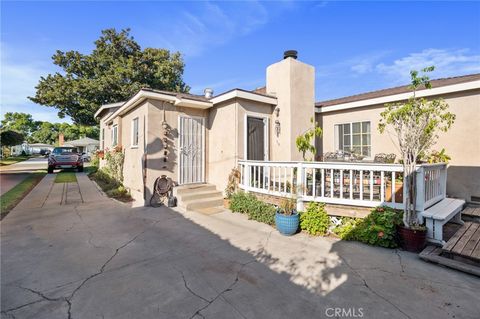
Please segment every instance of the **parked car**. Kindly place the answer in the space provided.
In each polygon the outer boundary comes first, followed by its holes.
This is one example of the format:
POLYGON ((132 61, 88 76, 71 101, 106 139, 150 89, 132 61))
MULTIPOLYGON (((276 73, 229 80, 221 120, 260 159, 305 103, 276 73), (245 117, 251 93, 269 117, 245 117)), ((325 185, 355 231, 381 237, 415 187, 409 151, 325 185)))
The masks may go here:
POLYGON ((82 154, 78 152, 78 149, 74 147, 55 147, 51 153, 48 158, 48 173, 53 173, 55 168, 76 168, 79 172, 83 172, 83 161, 82 154))

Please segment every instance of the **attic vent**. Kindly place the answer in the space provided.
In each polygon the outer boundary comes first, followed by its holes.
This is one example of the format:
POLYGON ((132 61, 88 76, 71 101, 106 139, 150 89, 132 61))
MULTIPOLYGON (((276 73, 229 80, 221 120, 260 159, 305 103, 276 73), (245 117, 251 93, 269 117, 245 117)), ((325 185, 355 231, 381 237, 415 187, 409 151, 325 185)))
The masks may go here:
POLYGON ((471 201, 474 202, 480 202, 480 196, 471 196, 471 201))
POLYGON ((296 50, 288 50, 284 52, 284 59, 289 58, 297 59, 298 53, 296 50))

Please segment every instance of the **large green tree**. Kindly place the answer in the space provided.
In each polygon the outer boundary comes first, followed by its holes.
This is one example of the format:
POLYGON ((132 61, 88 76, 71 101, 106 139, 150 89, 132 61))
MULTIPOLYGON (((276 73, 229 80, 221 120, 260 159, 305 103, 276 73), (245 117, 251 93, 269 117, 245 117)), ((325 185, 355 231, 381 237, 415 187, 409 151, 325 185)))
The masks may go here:
POLYGON ((31 114, 15 112, 8 112, 4 114, 4 118, 1 122, 1 129, 5 131, 6 130, 16 131, 22 135, 26 138, 33 132, 37 129, 39 123, 34 121, 31 114))
POLYGON ((34 97, 29 97, 33 102, 47 106, 57 108, 59 117, 70 116, 75 123, 85 125, 95 125, 94 113, 101 105, 125 100, 134 94, 143 87, 180 92, 188 92, 189 88, 183 81, 184 62, 179 52, 171 52, 165 49, 147 48, 142 50, 140 46, 129 33, 129 28, 118 32, 114 29, 106 29, 95 43, 95 48, 91 54, 83 54, 77 51, 57 51, 52 57, 53 63, 63 69, 63 72, 59 72, 42 77, 36 87, 36 93, 34 97))

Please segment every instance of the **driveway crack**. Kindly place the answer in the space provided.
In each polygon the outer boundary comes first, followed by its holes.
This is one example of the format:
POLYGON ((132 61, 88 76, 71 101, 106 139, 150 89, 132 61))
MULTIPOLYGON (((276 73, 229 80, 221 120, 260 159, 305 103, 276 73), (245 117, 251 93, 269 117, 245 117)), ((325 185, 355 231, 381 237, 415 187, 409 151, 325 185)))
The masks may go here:
POLYGON ((188 285, 185 277, 183 272, 179 270, 177 270, 181 275, 183 280, 184 286, 191 294, 199 298, 208 303, 212 302, 211 301, 203 297, 192 290, 188 285))
POLYGON ((396 309, 406 317, 410 319, 413 319, 396 305, 387 298, 383 296, 376 291, 370 286, 368 284, 366 280, 362 277, 360 273, 347 262, 345 258, 339 256, 346 266, 354 272, 356 276, 362 280, 363 284, 367 289, 380 298, 392 306, 396 309))
POLYGON ((236 284, 238 283, 240 274, 243 270, 243 268, 252 263, 258 262, 255 260, 251 260, 251 261, 241 264, 240 268, 236 273, 235 279, 233 281, 230 285, 215 296, 212 300, 208 301, 208 304, 198 309, 190 318, 191 319, 198 315, 199 316, 203 318, 206 318, 200 312, 206 309, 214 302, 219 298, 222 297, 223 299, 223 295, 227 292, 232 291, 236 284))

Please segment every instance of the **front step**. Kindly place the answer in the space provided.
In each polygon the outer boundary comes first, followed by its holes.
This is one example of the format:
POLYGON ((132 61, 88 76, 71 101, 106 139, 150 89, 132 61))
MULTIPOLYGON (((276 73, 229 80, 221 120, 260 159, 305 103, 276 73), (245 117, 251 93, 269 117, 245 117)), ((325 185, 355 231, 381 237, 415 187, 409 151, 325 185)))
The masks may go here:
POLYGON ((202 213, 211 214, 215 211, 217 207, 223 206, 223 196, 221 192, 217 191, 215 185, 209 184, 196 184, 194 185, 186 185, 174 188, 174 193, 176 197, 177 195, 178 206, 186 210, 194 210, 202 213))

